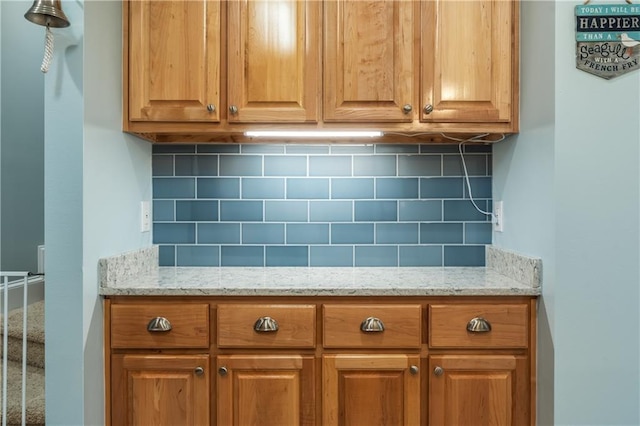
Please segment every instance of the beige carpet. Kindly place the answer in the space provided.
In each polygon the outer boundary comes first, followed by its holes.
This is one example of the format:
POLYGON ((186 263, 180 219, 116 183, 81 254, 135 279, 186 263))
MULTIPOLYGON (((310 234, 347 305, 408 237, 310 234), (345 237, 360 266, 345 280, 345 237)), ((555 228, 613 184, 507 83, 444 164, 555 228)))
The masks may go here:
MULTIPOLYGON (((40 301, 27 306, 27 350, 26 393, 26 411, 25 415, 26 425, 45 425, 45 409, 44 392, 45 388, 44 369, 44 302, 40 301)), ((7 411, 7 425, 20 425, 22 417, 21 403, 22 395, 21 387, 22 375, 22 342, 23 308, 10 311, 8 319, 8 347, 7 356, 8 360, 7 411)), ((4 333, 2 318, 0 318, 0 339, 4 333)), ((0 370, 0 393, 2 392, 1 369, 0 370)), ((0 423, 3 417, 0 404, 0 423)), ((2 352, 2 347, 0 343, 0 355, 2 352)), ((3 358, 0 356, 0 366, 3 358)))

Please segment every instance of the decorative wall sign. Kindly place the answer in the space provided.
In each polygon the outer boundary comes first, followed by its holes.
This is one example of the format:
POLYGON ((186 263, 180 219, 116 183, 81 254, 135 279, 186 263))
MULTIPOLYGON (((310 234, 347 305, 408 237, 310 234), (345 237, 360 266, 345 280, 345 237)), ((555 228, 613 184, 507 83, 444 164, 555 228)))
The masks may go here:
POLYGON ((615 5, 591 4, 587 1, 586 3, 575 7, 576 23, 576 65, 579 69, 606 79, 610 79, 634 70, 640 69, 640 14, 640 5, 628 4, 615 5))

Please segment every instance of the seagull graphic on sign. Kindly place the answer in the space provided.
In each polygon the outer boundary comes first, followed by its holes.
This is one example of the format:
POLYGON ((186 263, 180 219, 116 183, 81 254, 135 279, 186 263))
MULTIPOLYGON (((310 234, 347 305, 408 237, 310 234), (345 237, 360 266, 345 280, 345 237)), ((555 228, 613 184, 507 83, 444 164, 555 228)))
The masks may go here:
POLYGON ((640 44, 640 41, 630 38, 627 33, 623 33, 618 36, 618 37, 621 41, 622 44, 627 48, 626 51, 627 55, 631 56, 633 48, 639 44, 640 44))

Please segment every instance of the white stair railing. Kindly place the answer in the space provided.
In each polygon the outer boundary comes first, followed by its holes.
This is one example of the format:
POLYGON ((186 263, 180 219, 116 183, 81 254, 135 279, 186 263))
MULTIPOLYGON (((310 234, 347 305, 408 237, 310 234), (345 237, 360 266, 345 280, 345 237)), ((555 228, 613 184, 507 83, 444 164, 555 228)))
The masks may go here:
POLYGON ((0 310, 3 320, 3 338, 2 347, 3 351, 2 366, 2 426, 6 426, 8 414, 7 409, 8 361, 8 328, 9 306, 9 289, 23 286, 23 325, 22 357, 21 410, 21 425, 25 426, 26 420, 26 388, 27 336, 27 316, 28 294, 28 284, 29 272, 4 272, 0 271, 0 279, 2 282, 2 301, 0 310))

